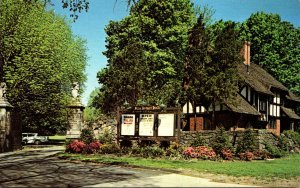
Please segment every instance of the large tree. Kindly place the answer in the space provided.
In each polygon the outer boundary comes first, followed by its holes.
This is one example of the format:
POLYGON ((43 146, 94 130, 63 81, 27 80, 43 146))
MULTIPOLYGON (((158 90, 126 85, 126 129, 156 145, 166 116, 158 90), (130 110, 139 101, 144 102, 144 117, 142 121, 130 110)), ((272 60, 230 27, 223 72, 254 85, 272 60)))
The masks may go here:
POLYGON ((8 86, 8 96, 9 100, 15 108, 20 111, 22 115, 23 131, 31 131, 40 132, 46 134, 52 134, 58 131, 64 130, 66 125, 64 109, 68 101, 72 81, 78 81, 82 84, 85 79, 84 71, 85 69, 86 59, 84 41, 72 35, 70 27, 63 18, 57 16, 52 12, 47 12, 41 2, 31 2, 30 6, 25 2, 21 0, 3 0, 0 9, 0 31, 1 35, 0 39, 1 47, 0 45, 1 80, 6 82, 8 86))
POLYGON ((176 100, 176 95, 179 95, 181 82, 183 75, 183 64, 187 42, 187 32, 194 22, 195 18, 193 7, 189 0, 170 0, 166 1, 160 0, 141 0, 134 4, 131 8, 129 16, 118 22, 110 22, 106 29, 107 37, 107 51, 104 53, 108 59, 108 66, 98 73, 99 83, 102 84, 101 89, 104 99, 103 104, 112 104, 109 106, 105 105, 110 111, 126 101, 133 105, 142 100, 150 104, 174 104, 176 100))
POLYGON ((247 40, 251 42, 251 58, 252 63, 255 63, 260 65, 278 80, 286 86, 292 91, 300 96, 300 75, 299 71, 300 67, 300 28, 296 28, 290 23, 286 21, 282 21, 278 14, 273 14, 261 12, 253 13, 242 25, 241 30, 241 39, 247 40))
POLYGON ((211 33, 214 33, 214 37, 212 37, 213 43, 213 48, 210 53, 211 60, 206 64, 205 71, 207 76, 205 77, 204 94, 211 102, 213 110, 212 122, 214 126, 214 116, 215 106, 217 102, 221 103, 226 102, 233 102, 236 95, 238 91, 238 85, 239 77, 237 71, 237 65, 243 62, 240 52, 242 48, 242 42, 238 39, 239 31, 235 23, 230 21, 224 22, 221 20, 213 25, 211 29, 211 33))
POLYGON ((189 47, 186 56, 184 87, 183 87, 186 92, 187 99, 193 102, 194 109, 197 103, 202 102, 202 104, 200 105, 211 104, 213 112, 212 118, 214 123, 214 111, 216 103, 221 103, 231 101, 233 100, 238 90, 238 82, 237 67, 238 63, 242 63, 242 59, 240 55, 241 45, 241 41, 237 39, 239 33, 235 23, 231 22, 223 22, 222 20, 211 25, 207 26, 204 21, 204 16, 200 15, 198 21, 189 33, 189 47))

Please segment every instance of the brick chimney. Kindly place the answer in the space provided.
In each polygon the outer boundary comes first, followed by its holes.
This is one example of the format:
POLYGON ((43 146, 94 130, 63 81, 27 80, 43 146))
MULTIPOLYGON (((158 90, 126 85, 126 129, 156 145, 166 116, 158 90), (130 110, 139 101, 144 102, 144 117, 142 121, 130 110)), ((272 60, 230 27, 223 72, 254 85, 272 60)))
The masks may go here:
POLYGON ((244 64, 248 66, 250 66, 250 42, 246 41, 244 43, 243 50, 244 64))

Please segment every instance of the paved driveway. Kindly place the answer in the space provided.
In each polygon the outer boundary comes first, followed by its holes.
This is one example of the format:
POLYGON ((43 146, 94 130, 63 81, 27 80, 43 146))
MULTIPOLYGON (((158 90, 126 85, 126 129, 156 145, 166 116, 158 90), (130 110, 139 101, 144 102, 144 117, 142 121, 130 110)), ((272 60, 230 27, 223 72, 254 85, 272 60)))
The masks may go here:
POLYGON ((230 184, 211 182, 207 179, 188 176, 157 170, 141 169, 107 165, 90 163, 68 162, 70 161, 59 160, 50 156, 62 150, 62 147, 50 147, 52 148, 47 148, 0 154, 0 187, 241 187, 244 185, 234 184, 230 184))

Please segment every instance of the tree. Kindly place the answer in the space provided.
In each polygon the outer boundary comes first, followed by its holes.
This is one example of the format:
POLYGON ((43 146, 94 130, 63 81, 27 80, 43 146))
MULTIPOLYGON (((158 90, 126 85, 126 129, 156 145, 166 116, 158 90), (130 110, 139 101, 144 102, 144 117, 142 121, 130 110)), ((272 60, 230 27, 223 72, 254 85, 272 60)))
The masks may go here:
POLYGON ((116 104, 115 107, 127 101, 132 105, 136 104, 140 101, 144 101, 150 104, 160 104, 175 105, 176 97, 180 91, 180 86, 183 75, 183 61, 185 52, 187 45, 187 32, 194 21, 194 12, 191 4, 189 0, 170 0, 166 1, 156 0, 141 0, 134 4, 131 8, 129 16, 118 22, 110 22, 106 29, 107 36, 107 51, 103 53, 108 59, 108 66, 98 73, 99 84, 102 84, 101 93, 105 96, 103 104, 116 104))
POLYGON ((99 88, 95 88, 91 93, 89 97, 88 103, 84 111, 84 120, 90 122, 94 122, 100 117, 102 113, 101 114, 100 108, 96 108, 93 106, 93 102, 95 99, 95 98, 99 96, 99 88))
POLYGON ((242 48, 242 42, 238 38, 239 33, 235 23, 230 21, 224 23, 222 20, 212 25, 211 31, 216 37, 212 38, 213 42, 213 48, 209 55, 211 59, 205 66, 206 77, 204 77, 205 81, 204 88, 204 96, 211 102, 212 108, 212 125, 215 126, 214 123, 215 106, 217 102, 221 103, 226 102, 233 101, 238 91, 238 85, 239 77, 237 71, 237 65, 243 61, 240 52, 242 48))
POLYGON ((290 23, 282 20, 278 14, 274 14, 261 12, 253 13, 242 25, 241 30, 241 39, 247 40, 251 42, 251 54, 252 62, 257 64, 261 66, 269 73, 285 85, 289 89, 296 94, 300 95, 300 76, 299 72, 300 64, 300 28, 296 28, 290 23))
POLYGON ((194 112, 195 110, 196 104, 205 99, 204 92, 204 81, 205 81, 204 77, 207 76, 205 72, 205 67, 209 60, 209 49, 210 43, 206 27, 207 27, 204 22, 205 15, 201 14, 198 19, 197 23, 194 26, 189 32, 189 47, 187 48, 185 65, 183 83, 183 95, 181 99, 181 103, 183 104, 189 101, 193 102, 194 112))
POLYGON ((30 131, 39 132, 45 134, 52 134, 56 132, 65 130, 66 126, 66 115, 64 111, 68 101, 72 81, 78 81, 82 84, 85 79, 84 71, 86 60, 84 41, 72 35, 70 27, 63 18, 57 16, 52 12, 45 11, 44 5, 38 2, 29 4, 31 7, 25 2, 21 0, 16 1, 10 0, 6 0, 1 2, 3 6, 0 7, 0 30, 1 36, 0 41, 2 45, 0 46, 1 56, 1 79, 7 83, 8 87, 8 96, 9 100, 15 108, 20 111, 22 115, 23 131, 30 131))
POLYGON ((219 21, 207 27, 203 21, 203 15, 200 15, 197 24, 191 29, 189 37, 189 47, 187 51, 184 87, 187 92, 187 98, 193 101, 194 105, 200 101, 206 101, 211 104, 213 112, 212 113, 212 125, 214 126, 214 116, 216 103, 221 103, 233 100, 238 90, 238 84, 237 65, 243 61, 240 55, 241 45, 242 44, 238 39, 238 30, 235 23, 219 21))

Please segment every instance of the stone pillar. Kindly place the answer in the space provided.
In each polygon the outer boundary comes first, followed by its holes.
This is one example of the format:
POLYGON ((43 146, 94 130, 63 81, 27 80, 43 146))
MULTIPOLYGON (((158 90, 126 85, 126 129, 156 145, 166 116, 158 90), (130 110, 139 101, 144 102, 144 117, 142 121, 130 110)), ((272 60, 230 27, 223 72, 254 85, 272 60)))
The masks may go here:
POLYGON ((81 104, 79 93, 79 85, 76 81, 74 84, 73 82, 72 97, 72 101, 70 105, 68 107, 67 105, 68 111, 68 122, 69 126, 67 130, 66 138, 69 139, 76 139, 80 137, 81 131, 83 127, 83 112, 85 107, 81 104))
POLYGON ((0 86, 0 153, 3 152, 12 150, 12 146, 11 129, 11 113, 12 105, 7 101, 6 96, 6 85, 5 83, 1 83, 0 86))

